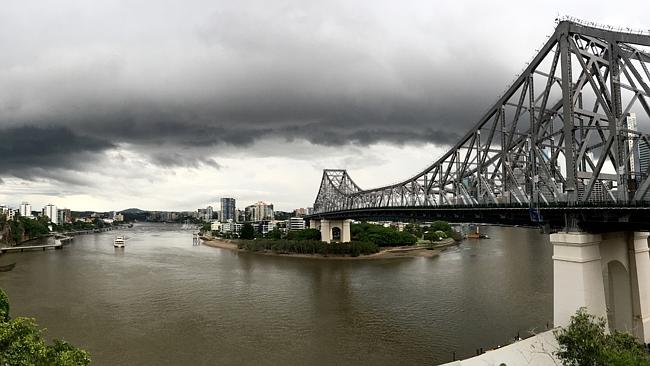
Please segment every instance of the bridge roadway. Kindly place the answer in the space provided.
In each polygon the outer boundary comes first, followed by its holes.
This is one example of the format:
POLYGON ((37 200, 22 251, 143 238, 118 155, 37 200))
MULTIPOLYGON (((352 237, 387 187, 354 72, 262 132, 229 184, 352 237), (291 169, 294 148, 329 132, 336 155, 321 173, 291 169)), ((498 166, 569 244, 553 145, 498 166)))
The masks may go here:
POLYGON ((600 203, 592 205, 585 204, 575 205, 542 205, 532 208, 527 205, 499 205, 493 204, 466 206, 461 205, 455 206, 424 207, 412 206, 389 207, 345 210, 318 213, 305 217, 309 220, 342 220, 347 219, 381 221, 398 221, 409 222, 442 220, 450 222, 465 222, 506 225, 541 226, 551 230, 556 230, 568 228, 576 228, 591 232, 612 231, 650 231, 650 203, 644 202, 637 205, 626 205, 606 204, 600 203))

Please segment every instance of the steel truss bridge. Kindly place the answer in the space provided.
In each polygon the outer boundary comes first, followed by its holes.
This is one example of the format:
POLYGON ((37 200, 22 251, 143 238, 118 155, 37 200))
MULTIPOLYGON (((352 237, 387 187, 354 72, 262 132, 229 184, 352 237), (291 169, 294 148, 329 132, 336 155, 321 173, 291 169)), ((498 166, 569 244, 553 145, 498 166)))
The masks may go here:
POLYGON ((628 227, 650 229, 650 136, 637 130, 635 117, 640 122, 650 123, 650 35, 643 32, 622 31, 564 20, 559 22, 553 34, 507 90, 462 139, 434 163, 410 179, 383 187, 364 190, 355 183, 345 170, 324 170, 312 218, 403 219, 428 219, 443 218, 448 220, 516 224, 544 224, 557 227, 597 227, 602 222, 628 227))

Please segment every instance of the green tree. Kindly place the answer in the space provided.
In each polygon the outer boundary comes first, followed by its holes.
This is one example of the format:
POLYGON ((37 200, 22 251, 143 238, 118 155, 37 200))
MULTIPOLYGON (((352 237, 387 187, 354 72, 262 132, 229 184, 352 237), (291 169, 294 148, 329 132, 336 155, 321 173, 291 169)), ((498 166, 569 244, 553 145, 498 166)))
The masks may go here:
POLYGON ((557 330, 554 333, 560 347, 556 354, 565 366, 650 366, 650 358, 643 345, 639 343, 629 334, 616 331, 610 335, 605 333, 605 320, 587 313, 585 308, 580 308, 571 319, 570 324, 565 328, 557 330))
POLYGON ((9 315, 10 307, 8 297, 4 291, 0 289, 0 322, 5 322, 9 321, 9 315))
POLYGON ((211 230, 211 223, 204 223, 201 228, 200 231, 200 232, 204 233, 212 231, 211 230))
POLYGON ((435 221, 430 225, 430 230, 436 231, 440 231, 447 232, 452 230, 452 229, 449 223, 445 221, 435 221))
POLYGON ((380 246, 411 245, 417 243, 417 238, 409 232, 401 232, 393 227, 386 227, 379 225, 364 223, 359 224, 353 224, 351 227, 351 236, 354 241, 370 242, 380 246))
POLYGON ((317 241, 321 241, 321 233, 318 229, 308 228, 309 229, 297 230, 293 230, 288 232, 286 240, 294 240, 317 241))
POLYGON ((277 228, 275 228, 267 234, 268 238, 274 240, 280 240, 282 237, 282 232, 277 228))
POLYGON ((408 224, 404 227, 404 231, 409 233, 413 235, 417 238, 421 238, 422 237, 424 233, 421 226, 415 223, 410 223, 412 224, 408 224))
POLYGON ((437 235, 435 235, 435 232, 431 230, 430 230, 424 233, 424 239, 430 241, 431 243, 435 242, 439 240, 437 235))
POLYGON ((249 240, 254 238, 255 236, 255 231, 251 223, 244 223, 242 226, 240 234, 240 238, 249 240))
POLYGON ((13 319, 9 318, 9 303, 5 292, 0 288, 0 365, 70 366, 79 366, 88 365, 91 360, 89 354, 85 351, 77 348, 64 341, 55 340, 53 345, 47 345, 42 335, 43 331, 39 329, 34 319, 21 317, 13 319))

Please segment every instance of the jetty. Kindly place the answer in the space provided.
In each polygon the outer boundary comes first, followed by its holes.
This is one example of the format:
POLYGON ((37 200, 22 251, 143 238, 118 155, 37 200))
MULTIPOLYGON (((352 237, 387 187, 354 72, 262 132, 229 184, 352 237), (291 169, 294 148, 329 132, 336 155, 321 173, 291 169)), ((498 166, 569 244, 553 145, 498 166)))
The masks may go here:
POLYGON ((24 246, 4 247, 0 248, 0 253, 18 252, 22 252, 28 250, 42 250, 44 251, 48 249, 62 249, 63 245, 61 241, 57 240, 54 244, 32 245, 28 246, 24 246))

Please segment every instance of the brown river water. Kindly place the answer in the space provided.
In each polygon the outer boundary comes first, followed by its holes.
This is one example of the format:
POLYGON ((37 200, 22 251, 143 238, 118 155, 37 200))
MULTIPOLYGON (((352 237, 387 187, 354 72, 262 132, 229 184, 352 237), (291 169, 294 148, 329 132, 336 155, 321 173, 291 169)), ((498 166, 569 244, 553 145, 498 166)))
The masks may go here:
POLYGON ((543 330, 552 318, 552 273, 551 248, 547 236, 534 229, 507 227, 485 227, 482 231, 491 237, 486 240, 467 240, 437 257, 355 261, 321 260, 267 256, 192 245, 192 233, 172 224, 140 224, 123 232, 129 238, 125 249, 116 249, 111 245, 116 232, 79 236, 63 249, 9 254, 0 257, 0 264, 17 262, 13 271, 0 274, 0 285, 10 296, 12 316, 34 316, 50 338, 62 338, 89 351, 95 365, 428 365, 451 361, 453 352, 459 357, 472 356, 477 348, 487 348, 508 342, 519 332, 523 338, 530 330, 543 330))

